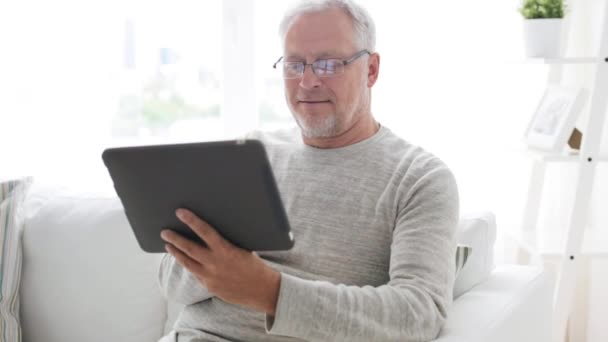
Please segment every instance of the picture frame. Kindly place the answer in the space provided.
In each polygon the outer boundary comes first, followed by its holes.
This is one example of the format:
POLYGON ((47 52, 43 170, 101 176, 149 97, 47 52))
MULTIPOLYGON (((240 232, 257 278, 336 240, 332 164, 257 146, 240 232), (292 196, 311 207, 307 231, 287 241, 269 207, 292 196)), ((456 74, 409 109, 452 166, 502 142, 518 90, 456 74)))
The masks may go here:
POLYGON ((567 87, 550 83, 546 88, 542 97, 529 123, 525 133, 525 141, 529 147, 551 152, 561 152, 567 145, 568 140, 575 127, 577 116, 584 106, 587 98, 588 92, 583 88, 567 87))

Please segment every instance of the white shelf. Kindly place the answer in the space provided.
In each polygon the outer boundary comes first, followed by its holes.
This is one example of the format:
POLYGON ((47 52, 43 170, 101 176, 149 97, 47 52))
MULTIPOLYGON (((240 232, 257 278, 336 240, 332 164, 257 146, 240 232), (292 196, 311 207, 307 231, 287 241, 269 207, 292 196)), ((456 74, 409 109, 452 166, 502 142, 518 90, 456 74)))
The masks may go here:
POLYGON ((550 58, 533 58, 511 59, 511 63, 526 64, 545 64, 549 65, 558 64, 591 64, 608 63, 608 57, 572 57, 550 58))
MULTIPOLYGON (((524 152, 530 157, 540 161, 549 162, 579 162, 581 157, 579 151, 565 151, 560 153, 554 152, 545 152, 545 151, 529 149, 524 152)), ((595 157, 596 162, 608 162, 608 155, 600 155, 595 157)))
POLYGON ((530 58, 525 60, 530 63, 555 64, 592 64, 605 63, 607 58, 599 57, 566 57, 562 58, 530 58))
MULTIPOLYGON (((518 246, 527 252, 532 255, 537 255, 543 258, 555 258, 563 256, 565 248, 564 241, 566 234, 565 230, 557 230, 554 232, 549 232, 545 230, 536 231, 528 230, 520 230, 515 232, 509 231, 505 234, 507 238, 517 243, 518 246)), ((581 251, 581 255, 589 257, 602 258, 608 258, 608 230, 604 229, 597 228, 586 230, 581 251)))

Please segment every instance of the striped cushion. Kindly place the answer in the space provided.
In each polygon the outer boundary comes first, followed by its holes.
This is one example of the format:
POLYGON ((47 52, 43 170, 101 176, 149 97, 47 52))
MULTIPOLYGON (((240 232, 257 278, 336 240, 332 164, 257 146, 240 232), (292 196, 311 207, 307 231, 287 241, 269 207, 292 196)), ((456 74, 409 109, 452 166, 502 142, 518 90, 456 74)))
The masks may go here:
POLYGON ((456 276, 458 275, 459 271, 463 268, 467 261, 469 256, 471 253, 472 249, 470 246, 462 245, 458 245, 456 251, 456 255, 455 259, 456 265, 456 276))
POLYGON ((32 181, 32 177, 0 183, 0 342, 21 342, 21 330, 19 322, 19 300, 18 291, 20 286, 22 254, 21 245, 22 223, 22 205, 27 189, 32 181))

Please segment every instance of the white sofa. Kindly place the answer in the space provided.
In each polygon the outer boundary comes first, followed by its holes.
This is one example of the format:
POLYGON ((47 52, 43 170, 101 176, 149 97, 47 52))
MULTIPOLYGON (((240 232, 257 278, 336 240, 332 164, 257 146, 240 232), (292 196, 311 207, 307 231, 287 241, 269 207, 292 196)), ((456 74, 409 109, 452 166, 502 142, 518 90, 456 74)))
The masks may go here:
MULTIPOLYGON (((20 291, 21 307, 21 322, 24 342, 155 342, 170 328, 180 308, 176 303, 166 303, 158 287, 157 274, 161 255, 141 253, 124 215, 120 203, 114 195, 88 194, 34 185, 25 199, 26 216, 23 239, 23 265, 20 291)), ((467 274, 466 264, 463 273, 468 279, 461 279, 461 290, 468 290, 456 299, 447 323, 437 341, 531 341, 549 341, 551 314, 552 281, 544 270, 528 266, 501 266, 494 269, 491 256, 495 230, 487 214, 461 221, 460 241, 474 245, 471 260, 477 254, 477 258, 469 266, 479 266, 478 274, 467 274), (476 219, 490 228, 480 233, 468 228, 476 219), (474 249, 478 239, 485 247, 474 249), (466 289, 477 282, 473 289, 466 289)))

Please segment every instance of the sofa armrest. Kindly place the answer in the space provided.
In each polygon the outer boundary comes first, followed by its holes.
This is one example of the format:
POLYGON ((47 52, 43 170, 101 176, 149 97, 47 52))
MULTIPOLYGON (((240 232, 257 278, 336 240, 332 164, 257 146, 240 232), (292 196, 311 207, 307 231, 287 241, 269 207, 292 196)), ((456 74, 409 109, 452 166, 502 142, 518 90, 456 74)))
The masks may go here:
POLYGON ((554 282, 548 272, 539 267, 510 265, 503 265, 496 268, 488 279, 461 296, 454 303, 449 314, 448 320, 436 342, 458 342, 491 341, 495 342, 510 341, 532 341, 536 342, 549 341, 551 336, 552 303, 554 282))

